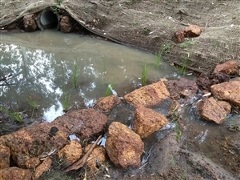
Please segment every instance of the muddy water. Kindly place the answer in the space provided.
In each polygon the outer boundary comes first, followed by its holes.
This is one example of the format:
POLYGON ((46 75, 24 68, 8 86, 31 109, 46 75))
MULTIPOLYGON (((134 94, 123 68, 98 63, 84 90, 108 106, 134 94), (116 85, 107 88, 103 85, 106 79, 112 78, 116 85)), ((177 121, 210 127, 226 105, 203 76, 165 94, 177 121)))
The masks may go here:
POLYGON ((1 35, 0 53, 1 57, 0 62, 0 76, 12 75, 7 82, 1 82, 0 90, 1 101, 6 104, 11 104, 12 107, 21 111, 26 111, 33 115, 42 115, 45 120, 51 121, 58 116, 63 114, 63 110, 73 106, 82 107, 91 107, 99 97, 105 96, 109 84, 112 88, 120 96, 131 90, 141 86, 141 80, 143 68, 146 64, 148 68, 147 77, 148 81, 156 81, 164 77, 177 77, 176 70, 163 61, 158 68, 155 67, 156 63, 156 56, 152 54, 140 51, 93 37, 70 34, 64 34, 52 31, 30 33, 6 34, 1 35))

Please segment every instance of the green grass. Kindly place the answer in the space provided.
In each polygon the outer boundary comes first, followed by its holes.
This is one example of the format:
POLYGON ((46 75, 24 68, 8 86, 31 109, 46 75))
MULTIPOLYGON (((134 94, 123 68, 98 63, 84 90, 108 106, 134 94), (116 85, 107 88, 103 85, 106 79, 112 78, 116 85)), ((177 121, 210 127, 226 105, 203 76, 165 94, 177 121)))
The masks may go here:
POLYGON ((111 84, 108 84, 108 85, 105 92, 105 96, 109 96, 113 94, 112 91, 113 93, 113 89, 111 84))
POLYGON ((73 87, 76 88, 78 87, 78 72, 76 62, 74 65, 73 73, 72 77, 73 87))
POLYGON ((66 112, 70 109, 70 94, 69 93, 65 93, 63 97, 63 104, 62 102, 63 107, 63 111, 66 112))
POLYGON ((3 106, 0 106, 0 111, 7 115, 11 120, 15 121, 20 123, 23 122, 23 118, 20 112, 18 112, 12 111, 3 106))
POLYGON ((145 86, 147 83, 148 67, 147 64, 145 64, 142 69, 142 73, 141 80, 142 86, 145 86))
POLYGON ((189 52, 184 59, 183 64, 183 66, 179 69, 179 73, 182 75, 186 75, 187 68, 189 64, 190 61, 189 56, 189 52))
POLYGON ((186 41, 180 44, 179 43, 179 47, 183 48, 181 49, 186 49, 192 46, 193 44, 194 46, 194 42, 193 39, 189 39, 191 40, 186 40, 186 41))
POLYGON ((163 44, 158 52, 157 52, 155 61, 155 65, 154 65, 157 69, 162 63, 162 58, 163 54, 169 53, 171 49, 171 45, 169 44, 164 44, 164 46, 163 44))
POLYGON ((27 100, 28 105, 29 105, 32 110, 31 118, 33 118, 33 117, 35 110, 36 110, 40 107, 39 106, 35 100, 30 98, 30 99, 27 100))

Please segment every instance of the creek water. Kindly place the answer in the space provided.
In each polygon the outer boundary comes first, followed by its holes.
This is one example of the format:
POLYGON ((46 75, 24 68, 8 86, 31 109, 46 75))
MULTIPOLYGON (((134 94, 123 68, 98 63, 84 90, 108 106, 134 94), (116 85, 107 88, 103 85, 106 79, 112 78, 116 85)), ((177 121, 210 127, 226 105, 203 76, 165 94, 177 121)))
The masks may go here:
MULTIPOLYGON (((31 33, 10 33, 1 35, 0 50, 0 78, 9 75, 9 80, 0 82, 0 91, 1 103, 8 105, 15 109, 28 112, 29 116, 41 117, 45 120, 50 121, 63 114, 65 109, 72 107, 84 108, 93 106, 97 99, 105 95, 109 86, 112 94, 112 92, 122 96, 132 90, 142 86, 142 77, 143 69, 147 64, 147 81, 152 82, 157 81, 161 78, 170 78, 174 79, 179 77, 178 71, 167 63, 162 61, 160 66, 156 67, 156 55, 120 45, 99 38, 74 34, 64 34, 54 31, 43 31, 31 33)), ((237 141, 239 144, 239 132, 233 132, 228 130, 229 122, 235 122, 239 117, 239 115, 229 117, 227 123, 220 126, 202 121, 195 112, 195 100, 193 103, 186 105, 183 109, 181 125, 182 133, 182 140, 186 149, 190 149, 194 152, 199 152, 204 154, 230 171, 240 175, 234 168, 239 164, 239 157, 237 158, 239 151, 237 141)), ((132 113, 127 110, 114 114, 113 118, 119 117, 132 118, 132 113)), ((162 137, 163 133, 159 131, 156 136, 162 137)))
POLYGON ((42 114, 44 119, 50 121, 63 114, 64 109, 72 106, 91 107, 98 98, 104 96, 109 85, 121 96, 133 89, 141 86, 141 79, 144 65, 147 65, 147 79, 150 81, 156 81, 162 78, 176 77, 178 75, 175 69, 165 62, 161 62, 161 64, 158 68, 154 67, 156 63, 156 56, 152 54, 127 47, 97 38, 72 34, 64 34, 54 31, 42 31, 44 32, 4 34, 1 35, 0 53, 1 57, 0 62, 0 76, 5 76, 10 74, 11 78, 5 83, 1 84, 1 89, 0 94, 2 102, 6 104, 12 103, 13 108, 23 110, 31 110, 37 106, 39 110, 34 112, 42 114))

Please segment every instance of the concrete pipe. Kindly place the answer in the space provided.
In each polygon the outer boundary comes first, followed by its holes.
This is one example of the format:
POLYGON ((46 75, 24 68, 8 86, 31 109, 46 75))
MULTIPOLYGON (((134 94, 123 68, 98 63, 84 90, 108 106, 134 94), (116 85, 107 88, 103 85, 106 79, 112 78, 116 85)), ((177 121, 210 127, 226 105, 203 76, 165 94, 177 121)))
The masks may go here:
POLYGON ((37 23, 39 28, 42 30, 47 29, 56 29, 56 31, 59 27, 59 19, 60 19, 58 14, 53 12, 51 9, 46 9, 42 11, 39 15, 37 19, 37 23))

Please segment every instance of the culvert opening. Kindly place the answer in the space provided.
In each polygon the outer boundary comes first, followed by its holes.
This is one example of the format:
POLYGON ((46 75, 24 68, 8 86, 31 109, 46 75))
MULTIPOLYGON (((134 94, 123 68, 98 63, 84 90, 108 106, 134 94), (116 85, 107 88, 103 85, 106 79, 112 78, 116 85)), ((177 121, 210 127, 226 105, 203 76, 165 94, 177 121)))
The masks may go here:
POLYGON ((59 16, 56 12, 55 14, 51 9, 47 9, 43 10, 39 15, 38 20, 38 25, 41 30, 48 29, 56 29, 56 31, 59 27, 59 16))

